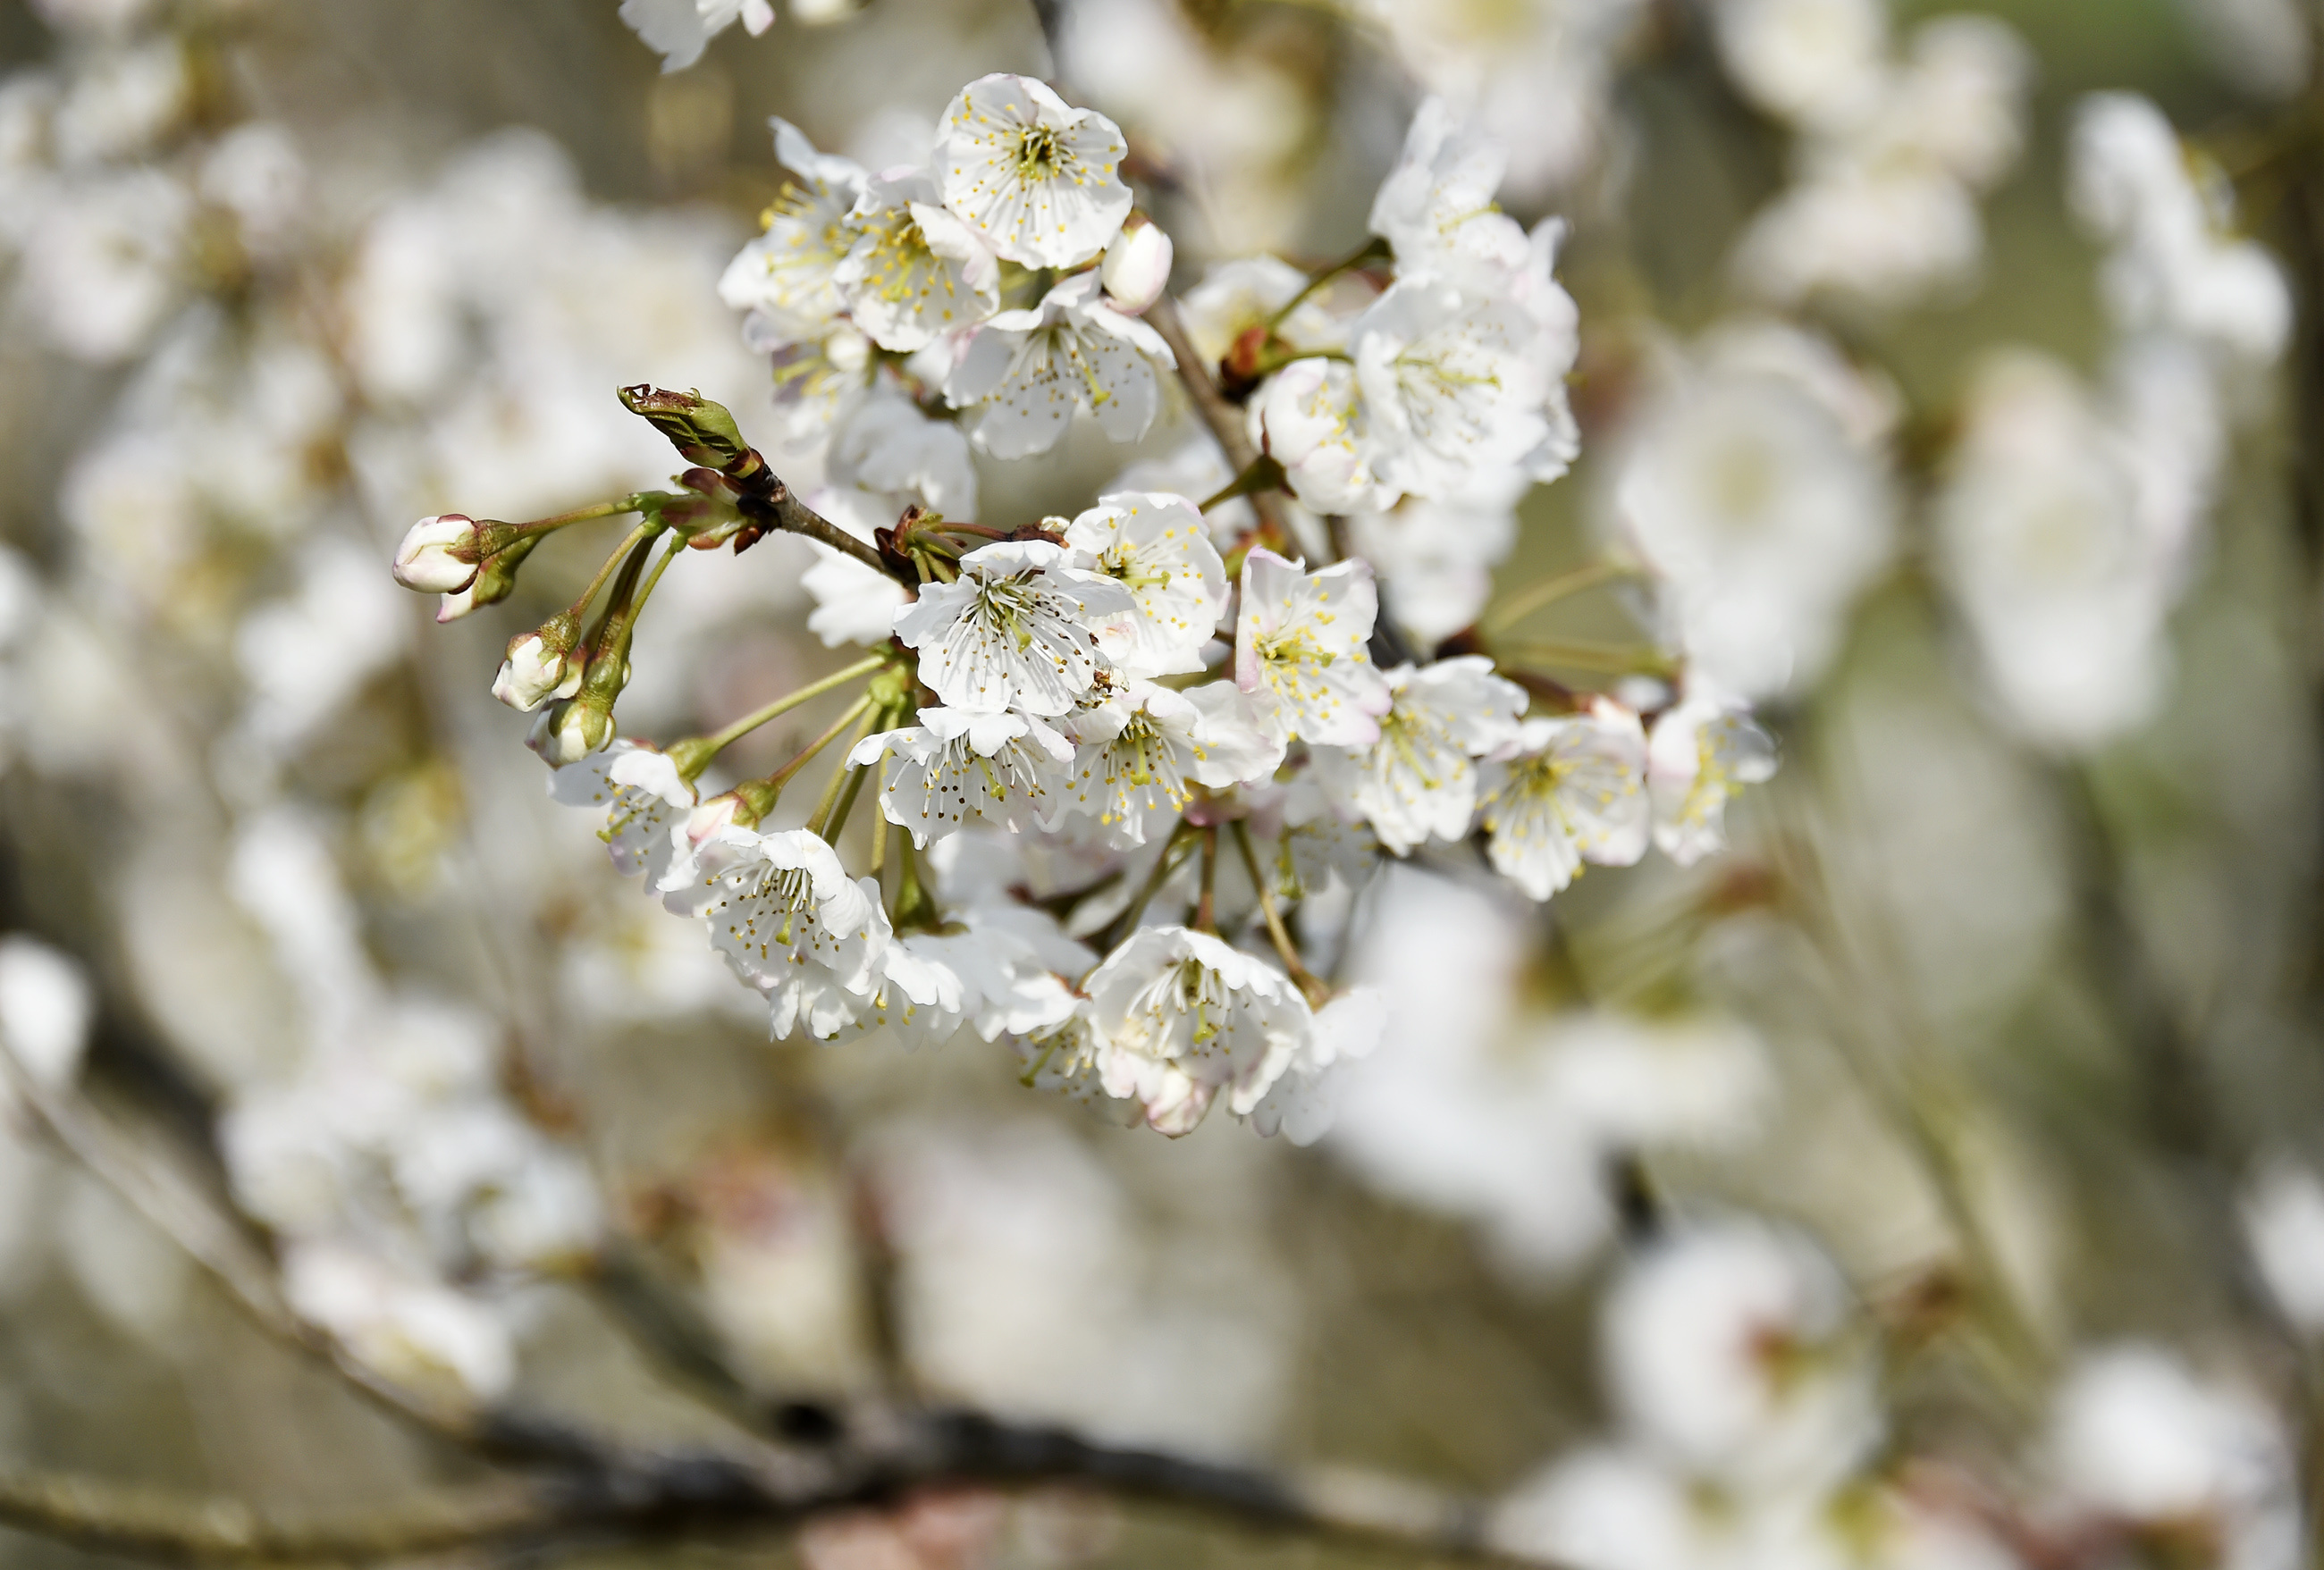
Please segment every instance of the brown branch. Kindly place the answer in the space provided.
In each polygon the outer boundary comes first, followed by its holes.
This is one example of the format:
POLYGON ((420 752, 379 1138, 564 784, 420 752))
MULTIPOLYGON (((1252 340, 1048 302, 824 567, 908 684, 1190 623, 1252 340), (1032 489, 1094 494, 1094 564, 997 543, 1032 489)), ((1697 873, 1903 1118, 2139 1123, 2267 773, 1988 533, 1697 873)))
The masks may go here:
MULTIPOLYGON (((1249 472, 1260 455, 1250 438, 1243 410, 1225 397, 1209 366, 1194 345, 1178 315, 1175 300, 1166 294, 1149 308, 1145 317, 1169 347, 1195 413, 1220 445, 1233 475, 1240 476, 1249 472)), ((1263 526, 1280 542, 1295 541, 1276 496, 1262 490, 1248 496, 1263 526)))

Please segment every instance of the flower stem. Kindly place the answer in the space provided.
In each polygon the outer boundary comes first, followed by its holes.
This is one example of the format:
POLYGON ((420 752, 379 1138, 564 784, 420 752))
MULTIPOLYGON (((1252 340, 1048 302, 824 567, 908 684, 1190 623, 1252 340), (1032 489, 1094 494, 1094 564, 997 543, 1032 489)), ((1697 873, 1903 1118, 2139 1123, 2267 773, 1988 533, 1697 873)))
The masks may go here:
POLYGON ((1199 900, 1194 925, 1195 930, 1214 935, 1217 932, 1214 907, 1214 888, 1216 868, 1218 831, 1214 825, 1202 830, 1202 855, 1199 900))
POLYGON ((1286 478, 1280 464, 1268 454, 1261 454, 1253 458, 1236 477, 1226 485, 1197 504, 1197 511, 1205 512, 1226 501, 1258 491, 1281 489, 1286 478))
POLYGON ((609 555, 589 584, 567 612, 577 621, 584 616, 605 583, 635 546, 651 535, 658 526, 650 521, 638 525, 609 555))
POLYGON ((872 823, 869 872, 876 885, 883 885, 890 826, 884 809, 876 809, 877 798, 884 793, 887 760, 883 756, 877 767, 877 782, 875 785, 875 812, 872 823))
POLYGON ((1244 821, 1237 818, 1231 826, 1241 858, 1253 885, 1270 939, 1285 963, 1286 973, 1306 996, 1312 1007, 1320 1005, 1329 997, 1330 987, 1307 968, 1288 934, 1260 868, 1244 821))
POLYGON ((1480 626, 1488 634, 1506 629, 1537 611, 1567 597, 1609 581, 1636 575, 1638 570, 1628 565, 1603 560, 1541 580, 1523 589, 1491 610, 1480 626))
POLYGON ((1533 641, 1498 647, 1492 651, 1501 660, 1618 675, 1639 674, 1664 677, 1674 673, 1670 661, 1654 650, 1558 641, 1533 641))
POLYGON ((853 680, 872 675, 890 660, 890 656, 884 651, 855 663, 784 696, 702 739, 712 755, 795 707, 853 680))
POLYGON ((1148 903, 1183 860, 1173 858, 1191 840, 1194 830, 1182 819, 1173 831, 1143 886, 1108 929, 1105 948, 1110 949, 1136 926, 1148 903))
MULTIPOLYGON (((852 778, 859 781, 862 771, 843 757, 827 784, 807 827, 829 843, 844 822, 844 812, 836 809, 843 785, 852 778)), ((868 693, 844 719, 862 718, 848 751, 853 752, 854 743, 871 733, 875 727, 887 717, 889 711, 884 705, 876 705, 868 693)), ((851 788, 844 798, 847 807, 852 807, 855 794, 851 788)))
POLYGON ((1338 277, 1374 261, 1386 260, 1393 254, 1386 239, 1374 237, 1360 249, 1312 276, 1305 287, 1269 317, 1267 326, 1271 332, 1287 319, 1292 313, 1323 286, 1338 277))
POLYGON ((872 705, 872 700, 866 694, 861 697, 824 732, 791 760, 766 778, 766 783, 778 788, 786 784, 847 728, 858 721, 872 705))

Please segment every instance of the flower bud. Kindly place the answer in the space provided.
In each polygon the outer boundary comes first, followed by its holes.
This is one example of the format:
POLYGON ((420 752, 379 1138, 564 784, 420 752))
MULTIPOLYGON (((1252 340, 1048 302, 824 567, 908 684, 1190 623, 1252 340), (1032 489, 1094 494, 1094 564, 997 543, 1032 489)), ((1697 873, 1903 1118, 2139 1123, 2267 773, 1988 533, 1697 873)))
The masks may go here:
POLYGON ((708 799, 691 810, 683 831, 688 844, 697 849, 727 827, 754 829, 777 804, 781 788, 765 780, 751 780, 721 795, 708 799))
POLYGON ((559 614, 540 628, 512 639, 492 688, 493 697, 520 712, 531 712, 550 698, 570 698, 578 691, 584 674, 584 662, 571 657, 579 629, 570 615, 559 614))
POLYGON ((744 481, 764 470, 764 462, 742 436, 729 409, 692 391, 682 393, 640 384, 620 389, 617 393, 625 407, 655 427, 690 464, 708 468, 732 480, 744 481))
POLYGON ((1105 250, 1100 274, 1107 295, 1117 308, 1130 315, 1142 313, 1158 298, 1167 285, 1174 260, 1174 245, 1168 235, 1157 225, 1135 213, 1105 250))
POLYGON ((398 583, 420 592, 456 594, 469 588, 480 568, 476 560, 464 560, 453 553, 457 546, 473 546, 476 534, 475 521, 461 514, 424 517, 408 531, 397 551, 392 572, 398 583))
POLYGON ((538 712, 526 744, 553 768, 570 765, 611 744, 615 730, 612 713, 599 705, 577 700, 560 700, 538 712))

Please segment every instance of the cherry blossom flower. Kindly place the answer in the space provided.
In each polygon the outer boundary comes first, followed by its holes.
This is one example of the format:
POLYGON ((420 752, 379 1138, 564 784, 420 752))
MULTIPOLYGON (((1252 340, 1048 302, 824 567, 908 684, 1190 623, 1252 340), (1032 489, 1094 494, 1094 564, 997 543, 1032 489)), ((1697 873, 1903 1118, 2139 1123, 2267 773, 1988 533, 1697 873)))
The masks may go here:
POLYGON ((1379 609, 1370 566, 1360 561, 1342 562, 1313 573, 1260 546, 1246 556, 1236 637, 1235 681, 1243 692, 1272 693, 1287 734, 1319 745, 1367 746, 1379 739, 1379 715, 1387 712, 1392 698, 1367 651, 1379 609))
POLYGON ((571 698, 577 691, 586 669, 586 661, 575 657, 569 640, 562 644, 536 631, 523 634, 513 639, 492 688, 493 697, 521 712, 531 712, 549 700, 571 698))
POLYGON ((1070 268, 1098 255, 1119 231, 1131 206, 1131 194, 1115 172, 1128 148, 1117 126, 1095 111, 1069 107, 1048 86, 1028 78, 996 73, 967 85, 951 102, 939 129, 937 148, 944 203, 982 234, 1000 256, 1029 267, 1070 268))
POLYGON ((998 458, 1018 458, 1048 451, 1065 432, 1076 409, 1088 409, 1111 439, 1129 442, 1145 435, 1159 404, 1154 362, 1175 366, 1171 351, 1153 328, 1105 305, 1096 272, 1084 272, 1057 283, 1036 308, 1001 312, 977 327, 943 385, 951 406, 977 409, 977 443, 998 458))
POLYGON ((1725 849, 1725 803, 1745 785, 1771 779, 1778 764, 1774 740, 1751 717, 1742 701, 1706 689, 1693 693, 1658 717, 1648 738, 1647 787, 1654 817, 1653 835, 1657 847, 1683 866, 1725 849))
POLYGON ((1336 1070, 1372 1053, 1387 1026, 1387 1015, 1382 996, 1376 989, 1358 987, 1332 999, 1315 1013, 1307 1044, 1250 1113, 1251 1126, 1265 1138, 1279 1133, 1296 1146, 1312 1145, 1330 1131, 1341 1080, 1336 1070))
POLYGON ((1280 971, 1209 934, 1177 926, 1155 926, 1134 932, 1086 980, 1098 1071, 1107 1094, 1138 1100, 1151 1128, 1173 1136, 1193 1131, 1222 1089, 1235 1116, 1249 1116, 1305 1047, 1314 1026, 1311 1011, 1298 990, 1280 971))
POLYGON ((1094 570, 1120 583, 1131 594, 1133 611, 1101 625, 1099 632, 1115 670, 1130 677, 1147 677, 1202 670, 1201 647, 1212 638, 1229 598, 1224 564, 1209 537, 1202 516, 1185 497, 1163 493, 1118 493, 1102 496, 1097 506, 1080 514, 1064 532, 1067 545, 1094 559, 1094 570))
POLYGON ((1244 333, 1273 323, 1272 333, 1298 349, 1313 352, 1344 348, 1347 324, 1332 317, 1320 294, 1307 294, 1308 277, 1277 256, 1263 255, 1213 262, 1201 281, 1179 300, 1181 316, 1190 338, 1207 363, 1218 363, 1244 333), (1278 322, 1273 318, 1287 306, 1290 313, 1278 322))
POLYGON ((875 963, 887 940, 888 923, 875 886, 849 880, 835 851, 807 829, 765 833, 729 826, 710 838, 699 849, 699 873, 686 885, 664 894, 669 909, 706 919, 714 946, 743 979, 771 987, 800 967, 817 967, 852 994, 868 989, 875 963))
POLYGON ((2108 308, 2131 330, 2163 329, 2208 342, 2255 363, 2270 363, 2282 352, 2293 321, 2291 296, 2282 271, 2263 247, 2227 231, 2231 194, 2216 172, 2200 185, 2172 127, 2153 103, 2134 94, 2105 93, 2086 97, 2077 112, 2071 144, 2070 182, 2074 208, 2087 228, 2113 247, 2101 271, 2101 286, 2108 308))
POLYGON ((1536 900, 1545 900, 1568 886, 1585 863, 1621 866, 1637 862, 1646 848, 1652 814, 1646 792, 1647 741, 1637 714, 1611 700, 1600 698, 1582 715, 1524 721, 1499 778, 1486 795, 1483 816, 1492 866, 1536 900))
POLYGON ((1325 512, 1344 512, 1392 506, 1398 492, 1379 473, 1386 450, 1374 430, 1355 368, 1344 360, 1317 356, 1296 360, 1269 378, 1250 408, 1254 440, 1284 468, 1292 491, 1306 506, 1325 512))
POLYGON ((667 889, 674 886, 672 876, 689 882, 693 860, 679 854, 686 821, 696 804, 697 793, 669 756, 654 746, 623 739, 586 759, 553 769, 547 779, 549 794, 563 805, 605 809, 605 825, 600 831, 617 870, 626 877, 645 871, 649 888, 667 889))
POLYGON ((1110 692, 1105 701, 1076 712, 1067 723, 1078 745, 1065 795, 1070 809, 1094 818, 1119 848, 1145 844, 1149 819, 1177 813, 1190 799, 1194 785, 1218 789, 1270 776, 1282 760, 1285 744, 1259 721, 1243 695, 1231 683, 1220 682, 1181 693, 1139 682, 1110 692))
POLYGON ((622 0, 619 15, 646 44, 662 55, 665 73, 683 69, 698 60, 710 40, 740 20, 752 35, 762 34, 773 24, 775 14, 771 0, 622 0))
POLYGON ((907 829, 921 847, 969 823, 984 822, 1015 831, 1033 829, 1056 807, 1074 754, 1073 744, 1037 716, 1019 712, 945 708, 922 709, 919 725, 866 737, 853 751, 850 761, 866 767, 884 756, 894 759, 880 800, 888 821, 907 829))
POLYGON ((1502 146, 1464 126, 1444 98, 1432 95, 1416 110, 1399 161, 1376 195, 1370 219, 1370 231, 1389 242, 1394 251, 1399 280, 1425 277, 1486 293, 1502 290, 1526 268, 1531 247, 1522 225, 1500 211, 1494 199, 1508 161, 1502 146))
POLYGON ((788 183, 764 214, 765 230, 740 251, 719 279, 719 295, 731 308, 754 312, 760 333, 799 340, 818 335, 844 308, 837 273, 855 238, 848 216, 865 189, 866 172, 851 160, 817 151, 797 127, 778 116, 770 121, 779 159, 799 180, 788 183))
POLYGON ((1016 707, 1031 715, 1052 717, 1068 712, 1107 663, 1095 626, 1106 619, 1135 611, 1131 590, 1089 568, 1086 555, 1041 540, 988 545, 963 557, 955 582, 923 584, 917 601, 896 615, 895 637, 920 653, 919 678, 951 707, 983 711, 1016 707))
POLYGON ((1395 491, 1437 495, 1466 484, 1478 469, 1520 464, 1552 434, 1545 412, 1553 373, 1552 348, 1539 323, 1514 300, 1469 295, 1457 288, 1425 281, 1398 281, 1351 328, 1351 347, 1374 440, 1381 445, 1377 469, 1395 491))
POLYGON ((940 205, 935 179, 923 170, 904 167, 872 175, 848 216, 853 243, 832 275, 855 324, 883 348, 903 353, 920 349, 938 335, 983 320, 998 308, 998 263, 982 238, 940 205))
POLYGON ((1432 838, 1455 840, 1466 835, 1474 814, 1479 787, 1477 760, 1515 742, 1527 700, 1522 688, 1495 675, 1489 658, 1467 655, 1420 668, 1406 664, 1384 674, 1392 705, 1378 719, 1379 739, 1360 749, 1317 751, 1321 776, 1351 811, 1370 822, 1384 848, 1400 856, 1432 838))

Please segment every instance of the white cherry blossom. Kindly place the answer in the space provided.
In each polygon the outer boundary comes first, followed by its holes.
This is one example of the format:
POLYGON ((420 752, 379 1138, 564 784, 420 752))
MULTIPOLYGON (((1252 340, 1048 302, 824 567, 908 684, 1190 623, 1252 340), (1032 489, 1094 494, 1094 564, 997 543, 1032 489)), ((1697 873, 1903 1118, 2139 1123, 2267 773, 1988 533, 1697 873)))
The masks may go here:
POLYGON ((1303 565, 1259 546, 1246 555, 1236 636, 1235 680, 1243 693, 1272 694, 1286 734, 1319 745, 1367 746, 1379 739, 1379 716, 1388 711, 1391 697, 1367 650, 1379 611, 1377 592, 1368 564, 1351 559, 1309 574, 1303 565))
POLYGON ((1078 515, 1065 531, 1065 544, 1093 558, 1095 571, 1120 583, 1133 599, 1133 611, 1100 626, 1100 637, 1116 670, 1126 676, 1147 677, 1202 670, 1201 648, 1212 638, 1229 600, 1225 567, 1199 512, 1186 498, 1172 494, 1124 492, 1101 496, 1098 505, 1078 515))
POLYGON ((959 330, 991 316, 998 305, 998 263, 981 236, 940 205, 936 182, 927 172, 906 166, 871 175, 848 217, 853 244, 832 275, 856 326, 883 348, 902 353, 918 350, 940 335, 959 330))
POLYGON ((1466 836, 1480 793, 1477 760, 1515 742, 1527 700, 1523 689, 1494 674, 1490 659, 1467 655, 1423 667, 1403 665, 1384 674, 1392 705, 1379 718, 1379 739, 1367 748, 1316 753, 1321 776, 1348 808, 1370 822, 1383 847, 1400 856, 1432 838, 1454 840, 1466 836))
POLYGON ((801 966, 819 969, 851 994, 867 990, 889 928, 876 890, 849 880, 835 851, 819 837, 806 829, 763 833, 730 825, 708 839, 699 849, 699 869, 692 880, 665 894, 665 904, 680 914, 704 916, 715 947, 742 978, 770 989, 801 966))
POLYGON ((1522 463, 1552 435, 1545 411, 1554 369, 1551 345, 1538 321, 1511 298, 1474 296, 1445 284, 1400 280, 1367 310, 1351 330, 1351 347, 1373 439, 1381 445, 1377 467, 1393 491, 1431 496, 1461 488, 1480 469, 1522 463))
POLYGON ((896 615, 895 637, 920 653, 919 678, 951 707, 984 711, 1016 707, 1029 714, 1052 717, 1068 712, 1107 664, 1096 627, 1107 619, 1133 612, 1136 604, 1129 588, 1089 568, 1087 555, 1043 540, 988 545, 963 557, 955 582, 922 584, 918 600, 896 615))
POLYGON ((1110 692, 1105 701, 1078 712, 1068 722, 1077 747, 1062 806, 1093 818, 1107 831, 1111 843, 1124 849, 1147 842, 1148 820, 1173 816, 1185 807, 1197 785, 1216 790, 1270 776, 1282 760, 1285 745, 1256 719, 1249 704, 1231 683, 1220 682, 1182 693, 1139 682, 1110 692))
POLYGON ((1149 1126, 1169 1135, 1192 1132, 1222 1092, 1237 1116, 1249 1116, 1305 1047, 1314 1023, 1305 998, 1282 972, 1211 935, 1178 926, 1155 926, 1134 932, 1086 980, 1098 1073, 1108 1095, 1139 1101, 1149 1126))
POLYGON ((1095 111, 1069 107, 1048 86, 1029 78, 996 73, 967 85, 951 102, 939 130, 937 150, 944 203, 982 234, 1000 256, 1029 267, 1070 268, 1098 255, 1119 231, 1131 207, 1131 194, 1116 171, 1128 149, 1118 126, 1095 111))
POLYGON ((1503 289, 1526 268, 1531 247, 1522 225, 1500 211, 1494 199, 1508 159, 1499 143, 1464 126, 1446 99, 1433 95, 1422 102, 1409 127, 1400 159, 1376 195, 1370 219, 1370 231, 1391 243, 1399 280, 1426 277, 1483 292, 1503 289))
POLYGON ((648 46, 663 55, 663 71, 671 72, 685 69, 698 60, 710 40, 740 20, 752 35, 763 34, 772 24, 776 15, 770 0, 622 0, 619 15, 648 46))
POLYGON ((1292 491, 1305 505, 1323 512, 1348 512, 1392 505, 1397 490, 1381 476, 1385 449, 1375 432, 1355 368, 1345 360, 1318 356, 1296 360, 1270 377, 1248 407, 1254 441, 1283 467, 1292 491))
POLYGON ((1646 791, 1647 740, 1637 714, 1611 700, 1600 698, 1581 715, 1525 721, 1499 776, 1486 796, 1483 815, 1492 865, 1536 900, 1545 900, 1572 883, 1585 863, 1622 866, 1637 862, 1646 849, 1652 813, 1646 791))
POLYGON ((1056 807, 1074 754, 1073 744, 1037 716, 1013 711, 934 708, 920 711, 920 724, 867 737, 853 751, 850 761, 866 767, 885 756, 891 760, 880 803, 888 821, 908 830, 921 847, 969 823, 982 822, 1014 831, 1032 830, 1056 807))
POLYGON ((1148 220, 1126 226, 1107 247, 1100 272, 1109 301, 1124 314, 1138 315, 1149 308, 1167 289, 1175 257, 1175 245, 1167 233, 1148 220))
POLYGON ((756 315, 745 321, 745 342, 752 349, 770 353, 774 385, 774 431, 782 443, 815 446, 862 402, 873 385, 875 365, 871 340, 846 322, 835 323, 818 335, 795 341, 788 339, 756 315))
POLYGON ((694 785, 681 776, 675 762, 657 747, 623 739, 582 760, 551 770, 547 783, 550 796, 563 805, 604 809, 605 823, 599 832, 617 869, 625 876, 646 872, 649 888, 669 888, 673 874, 688 879, 693 865, 690 854, 681 856, 682 830, 698 798, 694 785))
POLYGON ((1647 783, 1655 845, 1683 866, 1725 849, 1725 803, 1746 785, 1771 779, 1778 765, 1775 741, 1752 718, 1742 701, 1708 689, 1695 692, 1657 718, 1648 739, 1647 783))
POLYGON ((1383 996, 1374 987, 1356 987, 1332 999, 1316 1012, 1307 1043, 1250 1114, 1251 1127, 1265 1138, 1279 1134, 1297 1147, 1313 1144, 1331 1130, 1343 1065, 1370 1056, 1388 1024, 1383 996))
POLYGON ((1097 273, 1075 274, 1055 286, 1036 308, 1005 311, 988 318, 970 337, 944 383, 945 397, 953 407, 977 409, 976 442, 997 458, 1018 458, 1048 451, 1068 429, 1075 409, 1087 409, 1111 439, 1130 442, 1146 434, 1159 404, 1156 363, 1176 365, 1168 347, 1153 328, 1105 305, 1097 273))
POLYGON ((854 239, 848 215, 863 193, 866 172, 851 160, 817 151, 803 133, 790 123, 777 116, 770 121, 779 161, 796 176, 764 212, 765 232, 744 245, 720 277, 719 296, 731 308, 751 311, 759 318, 759 332, 798 340, 817 336, 844 307, 836 272, 854 239))
MULTIPOLYGON (((895 577, 818 541, 809 541, 816 560, 799 578, 815 607, 807 619, 807 628, 828 647, 849 643, 870 645, 882 644, 893 634, 895 616, 912 601, 909 592, 895 577)), ((844 532, 869 545, 876 528, 892 525, 901 510, 866 490, 830 488, 809 493, 807 503, 844 532)))

